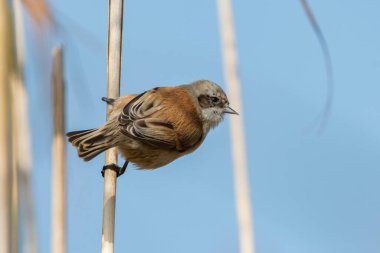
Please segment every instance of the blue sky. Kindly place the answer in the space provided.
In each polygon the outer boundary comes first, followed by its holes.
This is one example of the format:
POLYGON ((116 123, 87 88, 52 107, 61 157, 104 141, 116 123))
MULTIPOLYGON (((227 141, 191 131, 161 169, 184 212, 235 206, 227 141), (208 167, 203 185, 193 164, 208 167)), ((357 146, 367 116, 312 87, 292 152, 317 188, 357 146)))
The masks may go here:
MULTIPOLYGON (((380 93, 380 36, 378 32, 380 2, 372 0, 352 1, 309 1, 329 44, 335 75, 335 93, 330 120, 322 136, 305 130, 321 110, 326 94, 326 79, 322 51, 298 1, 234 1, 234 13, 244 98, 244 114, 249 171, 255 223, 257 253, 374 253, 380 251, 380 222, 379 177, 380 105, 378 97, 380 93)), ((238 253, 238 243, 230 149, 229 124, 228 119, 211 132, 201 147, 195 152, 155 171, 138 171, 131 166, 125 175, 118 179, 117 196, 115 252, 158 252, 238 253)), ((123 60, 121 94, 137 93, 156 86, 171 86, 205 78, 212 80, 225 87, 223 78, 216 1, 203 0, 185 1, 125 1, 123 60)), ((105 119, 105 105, 99 99, 106 95, 107 1, 54 1, 51 4, 59 21, 71 35, 65 34, 67 97, 67 131, 91 128, 103 124, 105 119), (94 36, 87 35, 74 25, 78 24, 94 36)), ((78 158, 74 149, 68 144, 67 190, 68 216, 68 252, 100 252, 103 191, 103 179, 100 174, 104 156, 87 163, 78 158)), ((26 74, 30 96, 29 107, 31 118, 34 157, 33 181, 40 253, 50 252, 51 126, 50 112, 44 106, 47 94, 42 92, 49 79, 40 75, 47 72, 35 64, 37 46, 29 43, 26 74)), ((29 31, 28 38, 36 43, 29 31)), ((52 45, 55 40, 45 42, 52 45)))

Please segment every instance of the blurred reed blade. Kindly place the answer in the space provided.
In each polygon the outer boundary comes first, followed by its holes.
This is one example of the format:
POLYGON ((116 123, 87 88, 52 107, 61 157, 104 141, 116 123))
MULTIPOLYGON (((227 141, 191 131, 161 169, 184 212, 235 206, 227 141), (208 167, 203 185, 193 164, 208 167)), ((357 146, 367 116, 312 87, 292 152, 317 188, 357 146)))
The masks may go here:
POLYGON ((315 121, 316 123, 312 123, 315 124, 320 121, 318 129, 318 133, 322 133, 325 128, 331 113, 331 108, 333 100, 334 94, 334 80, 332 62, 330 53, 329 48, 327 42, 313 13, 309 5, 307 0, 300 0, 303 8, 311 25, 321 47, 323 53, 325 64, 327 79, 327 94, 324 106, 315 121))
POLYGON ((53 96, 54 126, 53 148, 52 181, 52 253, 66 253, 66 247, 65 240, 66 236, 66 216, 65 199, 66 195, 65 190, 66 159, 65 140, 65 122, 64 101, 65 97, 63 62, 63 50, 61 46, 53 50, 53 72, 52 76, 53 96))
MULTIPOLYGON (((52 32, 56 29, 54 17, 47 0, 18 0, 24 8, 20 11, 27 17, 29 22, 24 23, 27 33, 24 34, 28 36, 28 48, 33 49, 28 51, 28 54, 32 56, 29 58, 34 64, 33 70, 35 70, 39 85, 34 87, 33 88, 41 98, 36 106, 39 108, 40 113, 40 120, 37 121, 42 127, 49 123, 44 122, 41 118, 50 119, 50 106, 46 106, 46 98, 50 99, 50 94, 51 88, 50 83, 50 75, 46 70, 51 68, 51 55, 50 57, 52 32)), ((49 143, 42 143, 47 145, 49 143)))
MULTIPOLYGON (((21 0, 27 12, 32 19, 33 23, 37 28, 37 48, 34 59, 38 60, 37 66, 39 67, 41 72, 39 75, 42 80, 44 76, 45 70, 50 63, 50 45, 46 45, 48 40, 44 37, 56 35, 60 41, 66 41, 68 45, 70 42, 70 50, 78 51, 77 46, 72 42, 71 38, 81 41, 88 48, 93 49, 93 52, 97 54, 104 49, 104 45, 91 33, 82 27, 80 23, 76 22, 63 12, 51 5, 50 7, 46 0, 21 0), (53 32, 51 33, 38 34, 45 31, 53 32), (63 18, 63 22, 58 21, 58 17, 63 18), (43 28, 52 28, 50 31, 43 28)), ((70 66, 69 73, 73 72, 79 79, 74 86, 75 92, 74 94, 78 96, 84 89, 84 93, 89 94, 92 92, 83 76, 81 58, 78 52, 73 52, 71 53, 77 56, 77 60, 70 66)), ((79 100, 81 104, 80 110, 91 108, 92 99, 85 104, 80 98, 79 100)), ((39 93, 43 96, 47 96, 50 94, 45 94, 47 89, 43 88, 39 93)), ((41 110, 46 110, 42 104, 40 104, 41 110)), ((47 80, 44 80, 39 82, 45 84, 47 80)))
POLYGON ((234 170, 234 180, 236 204, 240 249, 240 253, 255 253, 255 241, 253 227, 253 212, 251 208, 251 202, 248 170, 246 154, 246 144, 245 144, 243 112, 243 98, 241 94, 240 79, 238 75, 238 60, 233 19, 233 13, 231 0, 218 0, 220 28, 225 80, 228 88, 229 97, 231 105, 238 111, 240 115, 230 117, 230 131, 231 135, 232 151, 234 170))
POLYGON ((20 180, 19 178, 20 186, 20 193, 22 201, 21 205, 23 210, 24 220, 25 224, 24 227, 25 231, 25 235, 24 244, 22 248, 22 252, 27 253, 37 253, 38 251, 37 236, 37 232, 35 219, 34 206, 34 201, 32 189, 31 179, 29 175, 24 173, 20 172, 20 180))
POLYGON ((12 96, 14 116, 13 117, 13 130, 16 135, 15 142, 16 150, 15 154, 17 169, 18 169, 19 179, 20 196, 22 200, 22 206, 24 221, 24 232, 25 234, 24 239, 23 252, 32 253, 37 253, 37 234, 35 222, 34 209, 33 202, 34 204, 33 192, 31 184, 31 161, 30 134, 27 107, 28 100, 26 90, 23 81, 20 77, 15 75, 14 82, 12 82, 12 96))
POLYGON ((16 136, 14 144, 16 148, 16 151, 14 155, 16 159, 16 165, 18 170, 20 182, 20 192, 23 202, 22 204, 25 223, 24 227, 25 229, 25 237, 23 249, 24 252, 33 253, 37 253, 37 244, 33 202, 33 191, 31 185, 31 159, 30 136, 27 107, 28 100, 26 90, 22 80, 19 76, 15 75, 12 84, 13 118, 13 130, 16 136))
MULTIPOLYGON (((18 134, 16 129, 17 125, 17 98, 14 97, 15 90, 18 84, 17 67, 17 55, 14 49, 17 48, 17 44, 10 52, 12 60, 11 68, 9 72, 10 98, 9 103, 11 115, 11 133, 12 159, 11 200, 11 232, 10 236, 11 238, 10 253, 18 253, 19 251, 19 196, 19 184, 18 180, 19 176, 18 159, 18 134)), ((15 37, 11 36, 12 44, 16 44, 17 30, 17 24, 12 24, 12 28, 16 31, 14 31, 15 37)), ((16 3, 13 3, 13 17, 16 17, 15 11, 16 7, 15 6, 16 3)))
POLYGON ((17 132, 15 129, 17 122, 17 107, 16 103, 17 100, 15 96, 15 90, 17 87, 17 75, 13 72, 10 77, 11 93, 12 95, 10 101, 11 114, 12 142, 11 147, 12 145, 12 179, 11 183, 12 187, 11 196, 11 222, 12 226, 11 237, 11 246, 10 253, 19 253, 18 243, 19 245, 19 233, 18 229, 19 223, 19 185, 18 183, 19 173, 17 157, 17 144, 18 146, 17 139, 17 132))
POLYGON ((11 232, 11 217, 10 212, 11 202, 11 156, 12 148, 10 140, 11 133, 10 122, 10 114, 11 110, 10 105, 10 88, 9 86, 12 61, 10 52, 12 51, 12 39, 10 11, 7 0, 0 0, 0 123, 0 201, 0 243, 2 252, 10 252, 11 246, 10 236, 11 232))
POLYGON ((23 200, 23 213, 25 221, 25 238, 23 251, 30 253, 34 253, 37 252, 37 241, 36 236, 37 234, 35 224, 33 204, 33 193, 31 185, 31 170, 32 162, 30 129, 29 128, 28 105, 28 97, 24 80, 24 66, 25 62, 24 45, 24 21, 23 17, 22 4, 21 0, 13 0, 15 32, 16 66, 14 78, 12 85, 13 115, 13 130, 16 136, 14 139, 16 148, 15 156, 16 160, 16 165, 19 173, 20 185, 20 194, 23 200))
POLYGON ((54 25, 55 22, 50 9, 46 1, 44 0, 22 0, 25 7, 29 14, 37 25, 39 26, 37 27, 41 27, 45 25, 54 25))

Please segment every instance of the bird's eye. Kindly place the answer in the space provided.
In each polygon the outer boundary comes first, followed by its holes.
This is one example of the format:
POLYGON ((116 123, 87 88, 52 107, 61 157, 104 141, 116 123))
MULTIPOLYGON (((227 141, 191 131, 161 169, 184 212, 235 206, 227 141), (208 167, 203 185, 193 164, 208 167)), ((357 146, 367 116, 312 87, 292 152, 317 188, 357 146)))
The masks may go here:
POLYGON ((210 98, 213 103, 216 104, 219 102, 219 98, 217 97, 212 97, 210 98))

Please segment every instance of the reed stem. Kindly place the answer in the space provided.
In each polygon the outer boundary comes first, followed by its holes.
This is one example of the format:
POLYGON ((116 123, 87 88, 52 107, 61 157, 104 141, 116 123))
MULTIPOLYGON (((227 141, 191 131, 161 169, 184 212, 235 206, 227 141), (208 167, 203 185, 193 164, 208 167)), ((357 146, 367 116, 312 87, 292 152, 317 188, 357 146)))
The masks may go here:
POLYGON ((66 253, 65 234, 66 223, 65 204, 66 200, 65 185, 66 172, 65 129, 65 121, 64 98, 65 91, 64 84, 63 61, 63 50, 61 46, 53 50, 53 73, 52 77, 53 93, 54 126, 53 148, 52 181, 52 240, 52 253, 66 253))
POLYGON ((239 75, 238 74, 238 60, 235 37, 231 0, 218 0, 220 26, 222 45, 222 51, 223 57, 225 78, 228 89, 230 103, 234 106, 241 116, 230 118, 231 126, 230 130, 231 132, 232 152, 234 168, 234 178, 236 205, 238 225, 240 248, 241 253, 255 253, 255 245, 251 204, 248 169, 247 164, 245 143, 242 99, 239 75))
POLYGON ((0 123, 0 201, 0 243, 2 252, 10 252, 11 246, 10 234, 11 234, 11 184, 11 156, 12 148, 10 140, 11 132, 10 122, 11 118, 10 97, 10 89, 9 85, 10 81, 10 65, 12 62, 10 51, 12 41, 10 11, 7 0, 0 0, 0 123))
MULTIPOLYGON (((123 12, 124 0, 109 0, 109 10, 108 55, 108 61, 107 72, 108 76, 107 83, 107 96, 110 98, 116 98, 120 96, 121 57, 122 45, 123 12)), ((104 175, 104 193, 103 216, 102 245, 102 253, 114 253, 114 237, 115 215, 116 193, 116 183, 117 175, 115 171, 110 169, 106 169, 104 175)), ((117 164, 117 148, 113 148, 106 151, 105 164, 117 164)), ((107 120, 112 106, 112 105, 108 105, 107 109, 107 120)))

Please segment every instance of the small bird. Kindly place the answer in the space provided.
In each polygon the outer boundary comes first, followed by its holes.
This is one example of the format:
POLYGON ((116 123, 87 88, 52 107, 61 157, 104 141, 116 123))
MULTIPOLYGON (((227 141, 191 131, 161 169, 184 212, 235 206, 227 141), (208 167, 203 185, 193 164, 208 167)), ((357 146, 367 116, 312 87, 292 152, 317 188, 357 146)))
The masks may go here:
POLYGON ((87 162, 109 148, 117 147, 119 151, 125 158, 126 162, 122 169, 118 171, 119 175, 123 174, 129 161, 133 163, 140 169, 155 169, 163 166, 182 156, 191 153, 199 147, 207 135, 210 129, 216 127, 222 120, 225 113, 234 114, 239 114, 229 106, 229 102, 225 93, 217 84, 207 80, 199 80, 189 84, 172 87, 158 87, 137 95, 136 94, 123 96, 116 99, 108 98, 102 98, 106 102, 113 105, 108 121, 102 126, 98 128, 67 133, 68 139, 77 149, 79 157, 87 162))

